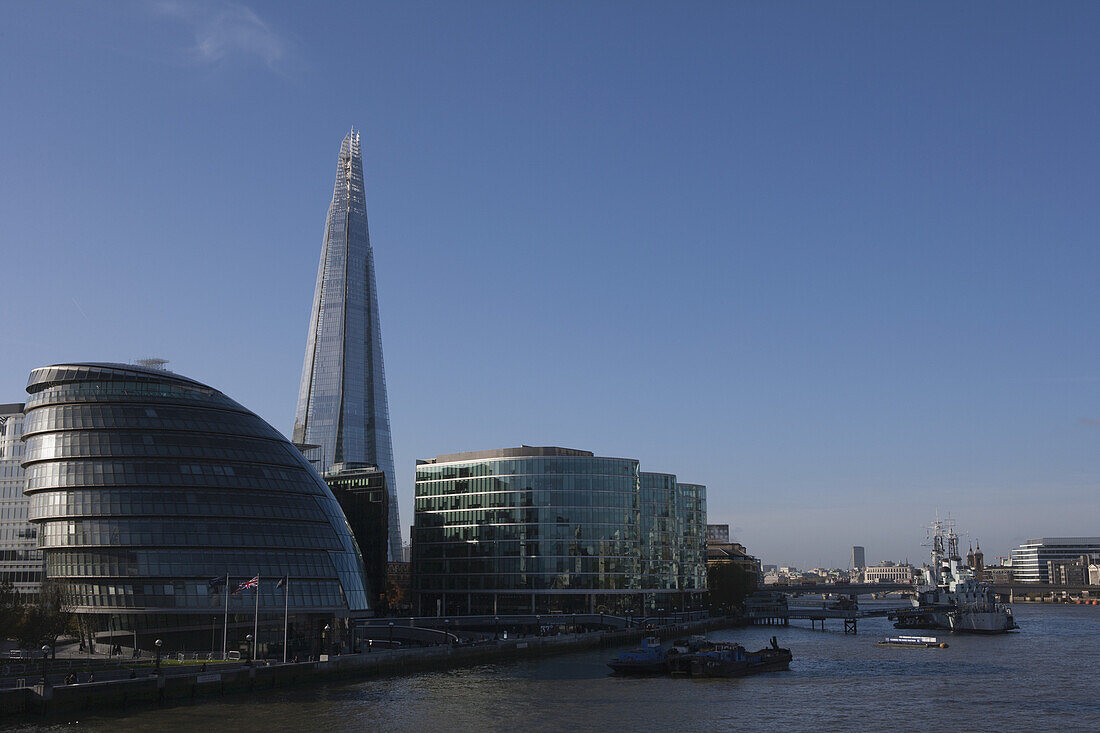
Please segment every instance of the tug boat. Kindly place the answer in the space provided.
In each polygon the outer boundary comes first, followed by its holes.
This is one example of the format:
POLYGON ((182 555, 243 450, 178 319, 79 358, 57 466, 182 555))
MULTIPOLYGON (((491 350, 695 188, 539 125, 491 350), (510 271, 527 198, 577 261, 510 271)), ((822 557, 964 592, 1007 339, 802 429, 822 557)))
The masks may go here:
POLYGON ((692 677, 740 677, 755 674, 787 670, 792 659, 791 650, 778 647, 776 636, 771 638, 771 647, 754 652, 748 652, 741 644, 717 643, 711 648, 690 655, 690 672, 692 677))
POLYGON ((642 640, 640 647, 623 653, 616 659, 608 662, 608 666, 617 674, 628 675, 651 675, 666 674, 668 670, 668 661, 666 653, 662 650, 659 638, 655 637, 647 637, 642 640))

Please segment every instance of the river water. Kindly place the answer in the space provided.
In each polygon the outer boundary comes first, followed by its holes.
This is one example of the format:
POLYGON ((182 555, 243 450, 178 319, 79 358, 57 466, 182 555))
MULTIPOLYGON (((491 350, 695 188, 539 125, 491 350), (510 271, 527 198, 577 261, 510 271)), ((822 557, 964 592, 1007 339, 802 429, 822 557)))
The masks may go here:
POLYGON ((1100 607, 1019 605, 1014 608, 1021 632, 993 637, 937 634, 950 648, 920 650, 873 647, 872 642, 895 631, 884 618, 861 621, 858 636, 843 635, 839 622, 824 632, 804 626, 743 628, 711 633, 713 639, 739 641, 751 649, 763 647, 774 633, 794 654, 791 671, 733 680, 610 677, 605 662, 620 650, 604 650, 389 679, 268 692, 164 709, 143 709, 128 714, 86 716, 41 727, 23 725, 20 730, 200 732, 301 730, 322 733, 373 730, 431 732, 476 730, 541 731, 615 731, 654 730, 723 731, 812 730, 816 732, 899 730, 1002 731, 1039 726, 1048 730, 1100 730, 1100 607))

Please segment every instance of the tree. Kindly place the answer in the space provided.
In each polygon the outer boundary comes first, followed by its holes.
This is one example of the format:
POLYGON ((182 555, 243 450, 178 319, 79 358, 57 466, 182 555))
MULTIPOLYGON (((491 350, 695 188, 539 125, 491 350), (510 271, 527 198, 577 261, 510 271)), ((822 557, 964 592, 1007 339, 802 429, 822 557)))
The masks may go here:
POLYGON ((16 628, 16 637, 23 648, 35 648, 44 644, 49 644, 55 656, 57 638, 71 630, 74 615, 65 609, 63 588, 57 583, 48 581, 43 584, 36 601, 24 608, 21 621, 16 628))
POLYGON ((0 632, 5 638, 9 635, 14 635, 21 621, 24 610, 24 598, 15 590, 11 581, 6 578, 0 581, 0 628, 0 632))
POLYGON ((383 601, 387 607, 389 614, 401 610, 404 605, 405 599, 405 594, 402 588, 392 581, 388 581, 386 590, 382 597, 383 601))
POLYGON ((746 597, 756 590, 756 576, 737 564, 731 563, 720 563, 709 566, 707 570, 710 607, 711 613, 716 614, 728 613, 733 609, 740 606, 746 597))

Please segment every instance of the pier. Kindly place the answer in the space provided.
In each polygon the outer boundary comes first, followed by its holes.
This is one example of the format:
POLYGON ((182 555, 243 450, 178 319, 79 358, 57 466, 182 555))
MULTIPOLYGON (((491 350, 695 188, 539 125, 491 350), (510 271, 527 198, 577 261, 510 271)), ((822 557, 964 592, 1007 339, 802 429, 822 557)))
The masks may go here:
POLYGON ((791 620, 811 620, 811 627, 824 630, 826 620, 838 620, 843 622, 844 634, 858 634, 858 619, 889 616, 891 609, 862 610, 858 609, 829 609, 823 602, 822 607, 805 606, 762 608, 754 608, 746 612, 746 619, 751 623, 757 625, 777 625, 788 626, 791 620))

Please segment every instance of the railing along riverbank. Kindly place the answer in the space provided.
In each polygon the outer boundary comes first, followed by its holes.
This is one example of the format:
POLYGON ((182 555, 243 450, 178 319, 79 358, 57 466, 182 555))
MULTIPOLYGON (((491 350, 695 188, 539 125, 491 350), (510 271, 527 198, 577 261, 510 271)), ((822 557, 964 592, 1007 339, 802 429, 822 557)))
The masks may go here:
POLYGON ((392 650, 376 650, 366 653, 338 656, 322 661, 279 664, 260 661, 252 665, 233 665, 223 669, 213 664, 208 670, 180 671, 123 679, 68 685, 42 685, 0 690, 0 719, 16 715, 63 715, 88 710, 101 710, 180 703, 232 694, 246 694, 317 683, 409 674, 525 658, 534 658, 593 648, 610 647, 631 643, 649 635, 671 638, 741 625, 743 621, 736 617, 719 617, 646 629, 637 628, 490 641, 466 646, 448 645, 392 650))

